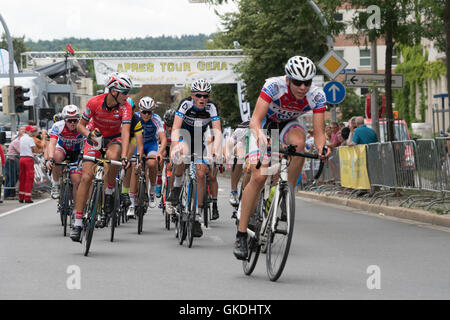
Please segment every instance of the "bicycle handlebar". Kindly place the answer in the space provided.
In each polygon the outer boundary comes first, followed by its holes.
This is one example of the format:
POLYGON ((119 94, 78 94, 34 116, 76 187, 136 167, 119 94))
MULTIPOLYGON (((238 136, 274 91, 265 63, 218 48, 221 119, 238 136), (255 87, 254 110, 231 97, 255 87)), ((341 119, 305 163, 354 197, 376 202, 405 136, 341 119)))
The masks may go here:
POLYGON ((122 162, 119 161, 106 159, 98 158, 91 156, 83 155, 83 159, 86 160, 88 160, 96 162, 102 162, 114 165, 121 166, 122 166, 122 162))

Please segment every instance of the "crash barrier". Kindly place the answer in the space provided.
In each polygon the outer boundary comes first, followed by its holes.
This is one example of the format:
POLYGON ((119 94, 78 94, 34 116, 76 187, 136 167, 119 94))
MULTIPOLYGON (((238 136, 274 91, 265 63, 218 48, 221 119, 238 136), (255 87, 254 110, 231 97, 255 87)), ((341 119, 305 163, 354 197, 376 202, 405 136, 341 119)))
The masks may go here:
POLYGON ((380 199, 380 204, 394 198, 401 200, 400 205, 409 207, 414 206, 423 207, 429 209, 436 205, 446 205, 450 203, 446 193, 450 192, 450 137, 432 139, 422 139, 368 144, 351 147, 340 147, 333 150, 332 156, 328 159, 321 177, 318 181, 314 181, 310 166, 305 166, 301 188, 320 192, 343 193, 351 197, 358 195, 370 198, 371 204, 380 199), (399 190, 406 191, 408 196, 400 194, 399 190), (368 180, 364 180, 366 173, 368 180))
MULTIPOLYGON (((4 168, 3 174, 4 178, 4 183, 3 187, 4 191, 4 199, 13 198, 18 195, 19 181, 20 166, 19 159, 20 159, 19 155, 6 154, 6 162, 4 168)), ((43 155, 38 155, 34 157, 35 162, 34 165, 35 173, 33 190, 41 190, 43 191, 50 190, 51 186, 50 180, 48 175, 44 168, 44 160, 43 155)))

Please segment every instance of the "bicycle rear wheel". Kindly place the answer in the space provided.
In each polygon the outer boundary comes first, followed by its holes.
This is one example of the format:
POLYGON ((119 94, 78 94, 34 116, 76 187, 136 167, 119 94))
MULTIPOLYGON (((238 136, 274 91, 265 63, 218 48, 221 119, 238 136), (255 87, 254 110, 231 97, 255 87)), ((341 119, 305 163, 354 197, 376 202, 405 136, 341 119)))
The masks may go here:
POLYGON ((166 201, 168 194, 168 181, 166 178, 165 184, 163 188, 164 189, 162 195, 161 194, 162 209, 165 220, 165 228, 168 230, 170 230, 171 215, 169 215, 166 209, 166 201))
POLYGON ((68 183, 65 183, 62 188, 63 193, 62 193, 60 197, 61 205, 61 209, 60 213, 62 221, 63 227, 63 232, 64 238, 67 234, 67 228, 68 216, 71 212, 70 213, 69 202, 69 196, 70 198, 69 192, 70 192, 68 183))
POLYGON ((208 189, 208 183, 205 183, 205 191, 203 199, 203 222, 205 226, 205 228, 208 228, 209 222, 210 212, 209 194, 208 189))
POLYGON ((281 275, 285 266, 288 256, 294 228, 295 210, 295 200, 292 186, 288 182, 281 187, 279 200, 275 209, 276 213, 274 230, 269 227, 267 243, 266 266, 268 275, 271 281, 276 281, 281 275))
POLYGON ((138 204, 136 209, 138 221, 138 234, 141 234, 143 229, 143 222, 145 203, 146 186, 145 181, 140 181, 138 193, 138 204))
POLYGON ((247 259, 243 261, 243 270, 246 275, 251 275, 257 263, 261 250, 261 245, 259 239, 260 239, 259 235, 261 227, 262 219, 261 220, 262 215, 263 205, 263 193, 261 193, 255 212, 251 218, 251 224, 249 224, 250 229, 255 232, 255 237, 248 236, 247 244, 248 246, 249 254, 247 259))
POLYGON ((111 213, 111 234, 110 241, 113 242, 114 240, 115 229, 118 224, 118 220, 120 220, 119 214, 120 212, 120 192, 118 183, 116 182, 114 194, 114 208, 112 212, 111 213))

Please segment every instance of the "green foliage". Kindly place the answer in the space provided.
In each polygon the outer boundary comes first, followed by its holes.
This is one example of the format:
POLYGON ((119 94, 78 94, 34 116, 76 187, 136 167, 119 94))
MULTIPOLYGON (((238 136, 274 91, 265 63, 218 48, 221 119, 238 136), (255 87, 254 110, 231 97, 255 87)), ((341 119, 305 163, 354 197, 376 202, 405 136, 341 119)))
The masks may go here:
MULTIPOLYGON (((21 37, 12 37, 13 46, 14 52, 14 58, 17 65, 19 69, 21 69, 20 62, 21 64, 20 54, 24 52, 29 50, 26 45, 25 42, 25 36, 21 37)), ((8 50, 8 45, 5 32, 4 34, 3 32, 2 37, 2 38, 0 42, 0 48, 7 50, 8 50)))
POLYGON ((339 1, 318 1, 329 21, 330 29, 324 28, 318 16, 307 2, 303 0, 284 1, 268 0, 241 0, 238 4, 239 12, 226 14, 221 16, 225 32, 220 34, 214 34, 213 43, 224 48, 233 48, 233 42, 238 41, 245 53, 249 58, 237 66, 237 70, 241 75, 242 80, 246 83, 246 97, 253 108, 265 79, 284 74, 284 65, 289 58, 295 55, 305 55, 317 63, 327 51, 326 36, 328 32, 335 32, 343 26, 333 22, 332 15, 339 1))
POLYGON ((426 102, 426 87, 428 78, 436 81, 440 76, 445 75, 446 69, 444 63, 440 60, 432 61, 428 61, 428 53, 421 44, 413 46, 399 45, 399 47, 403 61, 396 66, 395 72, 404 75, 405 87, 401 90, 395 90, 393 93, 400 116, 410 125, 412 122, 421 121, 425 121, 425 115, 427 107, 426 102), (419 112, 421 119, 416 119, 416 107, 417 103, 416 90, 418 89, 420 94, 419 107, 419 112))
POLYGON ((342 114, 339 120, 342 121, 348 121, 351 117, 356 116, 360 116, 365 114, 365 97, 359 95, 355 93, 355 90, 351 88, 346 88, 346 95, 344 101, 339 104, 340 109, 342 114))
POLYGON ((32 41, 26 41, 25 44, 33 51, 57 51, 64 50, 69 42, 76 51, 82 50, 95 51, 112 51, 157 50, 179 50, 204 49, 206 41, 211 37, 208 35, 200 34, 198 35, 185 35, 178 37, 168 36, 127 39, 113 40, 104 39, 74 38, 57 39, 49 41, 47 40, 40 40, 36 42, 32 41))

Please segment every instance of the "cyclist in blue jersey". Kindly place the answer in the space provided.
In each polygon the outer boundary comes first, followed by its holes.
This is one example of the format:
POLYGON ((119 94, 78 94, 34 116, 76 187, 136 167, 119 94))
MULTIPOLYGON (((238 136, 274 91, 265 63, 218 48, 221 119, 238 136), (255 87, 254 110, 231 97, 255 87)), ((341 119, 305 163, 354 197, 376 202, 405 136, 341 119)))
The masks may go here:
POLYGON ((162 167, 164 157, 166 152, 167 139, 166 138, 163 126, 163 122, 160 116, 154 112, 157 103, 150 97, 146 96, 140 99, 139 106, 140 111, 139 114, 143 130, 144 155, 148 157, 151 156, 156 159, 148 159, 146 162, 147 173, 147 178, 149 181, 149 207, 153 209, 156 205, 155 193, 156 183, 156 178, 158 169, 157 158, 160 157, 160 164, 162 167), (160 140, 160 146, 158 146, 158 136, 160 140))
MULTIPOLYGON (((312 110, 313 116, 314 141, 320 155, 326 143, 324 131, 324 118, 326 107, 326 99, 325 94, 321 88, 312 85, 312 80, 316 73, 316 68, 314 64, 308 57, 294 56, 289 59, 285 66, 285 76, 276 77, 267 79, 261 91, 251 118, 250 127, 252 134, 250 138, 250 153, 251 177, 243 192, 241 203, 241 214, 233 253, 237 259, 246 259, 248 254, 247 239, 247 228, 251 214, 254 212, 259 194, 265 183, 267 175, 262 172, 268 165, 265 160, 267 155, 261 155, 262 167, 256 170, 256 162, 260 158, 259 150, 264 150, 268 143, 268 139, 263 129, 267 130, 270 135, 272 129, 278 130, 280 143, 284 145, 296 145, 297 152, 304 152, 306 135, 305 130, 297 120, 298 116, 312 110)), ((304 157, 291 157, 287 179, 291 185, 295 186, 302 169, 304 162, 304 157)), ((330 153, 328 149, 326 157, 330 153)))

